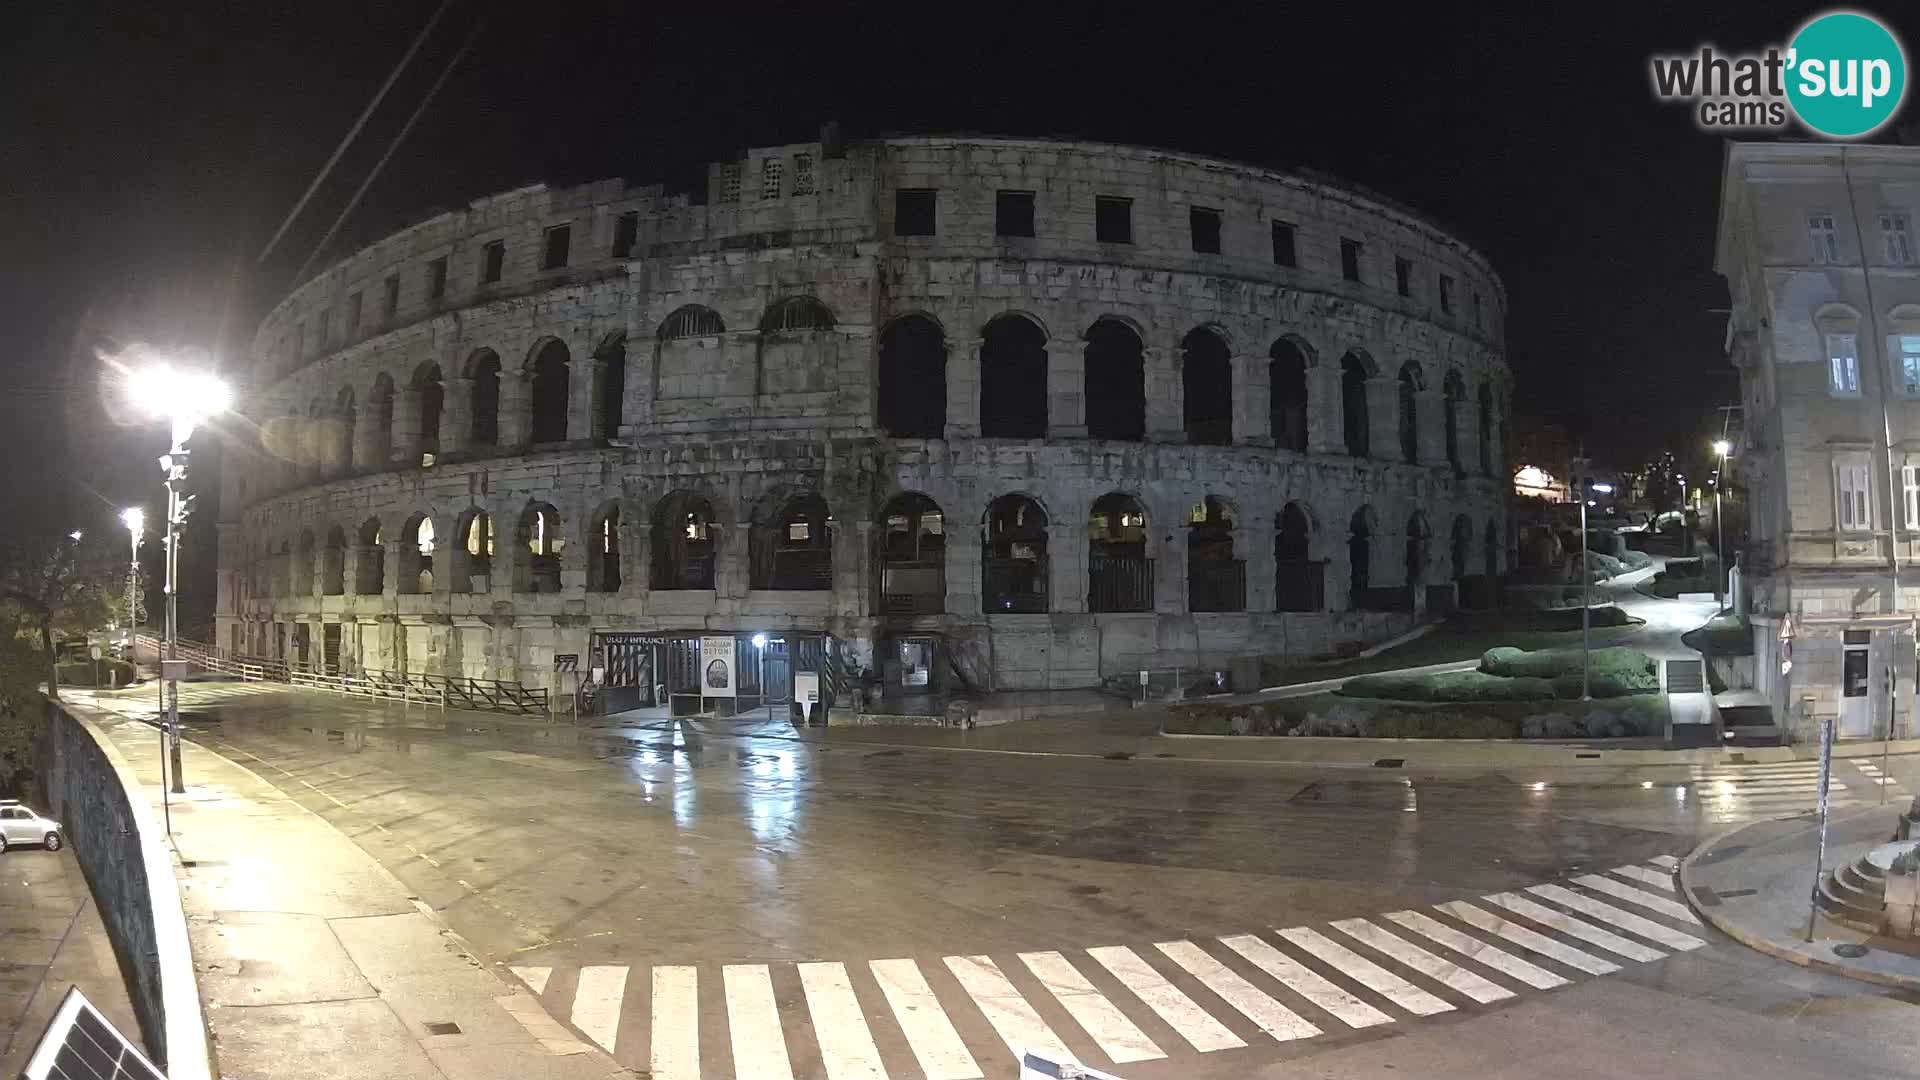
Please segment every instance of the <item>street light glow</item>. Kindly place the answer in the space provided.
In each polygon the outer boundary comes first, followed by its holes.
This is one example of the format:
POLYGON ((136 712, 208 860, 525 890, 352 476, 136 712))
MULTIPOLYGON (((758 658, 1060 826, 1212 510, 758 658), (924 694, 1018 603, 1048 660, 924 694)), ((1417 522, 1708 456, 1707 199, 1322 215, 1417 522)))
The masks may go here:
POLYGON ((175 446, 182 444, 200 422, 229 408, 231 401, 231 390, 225 381, 211 374, 198 371, 177 371, 171 365, 160 363, 135 369, 130 376, 129 395, 133 404, 153 418, 171 420, 175 446))
POLYGON ((1614 486, 1608 483, 1596 483, 1592 486, 1592 490, 1599 493, 1610 494, 1614 492, 1614 486))
POLYGON ((70 539, 76 542, 80 541, 83 536, 83 531, 76 529, 68 534, 70 539))
POLYGON ((1722 439, 1713 441, 1712 447, 1716 454, 1723 458, 1729 455, 1732 448, 1731 443, 1727 440, 1722 439))
POLYGON ((764 633, 755 633, 751 638, 751 643, 757 648, 764 648, 768 642, 768 636, 764 633))
POLYGON ((142 533, 144 526, 144 510, 140 507, 130 507, 123 510, 120 515, 120 519, 130 532, 137 534, 142 533))

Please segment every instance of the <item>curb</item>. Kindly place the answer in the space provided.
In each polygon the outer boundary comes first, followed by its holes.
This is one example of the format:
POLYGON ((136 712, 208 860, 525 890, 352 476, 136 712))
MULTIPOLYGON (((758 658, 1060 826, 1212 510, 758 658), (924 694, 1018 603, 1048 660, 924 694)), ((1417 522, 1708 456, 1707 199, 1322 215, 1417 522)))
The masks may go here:
MULTIPOLYGON (((1896 989, 1920 991, 1920 979, 1862 969, 1783 945, 1749 930, 1740 924, 1699 904, 1694 896, 1690 873, 1696 860, 1717 843, 1768 821, 1748 823, 1721 831, 1695 847, 1681 862, 1677 872, 1683 901, 1707 923, 1739 944, 1768 956, 1802 967, 1896 989)), ((1836 820, 1849 820, 1881 811, 1882 807, 1873 807, 1828 820, 1830 825, 1836 820)), ((1779 817, 1771 821, 1789 820, 1779 817)))

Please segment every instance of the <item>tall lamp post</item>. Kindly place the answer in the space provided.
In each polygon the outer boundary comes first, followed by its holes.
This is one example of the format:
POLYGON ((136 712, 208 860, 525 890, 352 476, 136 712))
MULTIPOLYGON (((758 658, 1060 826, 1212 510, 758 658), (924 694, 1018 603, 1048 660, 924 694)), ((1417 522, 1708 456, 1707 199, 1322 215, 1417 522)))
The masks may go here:
POLYGON ((153 417, 170 421, 170 451, 157 459, 166 477, 167 501, 165 528, 165 643, 161 666, 167 689, 167 732, 172 793, 184 793, 178 714, 177 606, 179 526, 184 523, 188 498, 182 491, 188 470, 189 452, 185 445, 199 423, 229 407, 230 391, 225 382, 207 373, 177 371, 162 363, 136 371, 132 377, 132 401, 153 417))
POLYGON ((1716 552, 1719 565, 1715 577, 1715 590, 1716 600, 1720 607, 1725 608, 1724 587, 1724 577, 1727 567, 1727 557, 1725 546, 1722 493, 1725 481, 1727 458, 1732 448, 1728 440, 1722 439, 1713 441, 1712 447, 1718 457, 1719 465, 1714 478, 1715 510, 1717 539, 1716 552))
POLYGON ((129 657, 132 651, 132 636, 138 627, 139 597, 138 593, 139 549, 144 533, 144 510, 139 507, 130 507, 121 512, 120 519, 130 532, 130 563, 127 590, 129 638, 129 657))

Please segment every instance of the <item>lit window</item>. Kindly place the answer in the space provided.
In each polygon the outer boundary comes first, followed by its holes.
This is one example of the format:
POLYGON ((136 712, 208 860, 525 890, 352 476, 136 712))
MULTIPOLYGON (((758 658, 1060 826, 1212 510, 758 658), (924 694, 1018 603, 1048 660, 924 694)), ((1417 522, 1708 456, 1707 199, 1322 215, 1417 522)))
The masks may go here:
POLYGON ((737 163, 721 165, 719 177, 718 203, 739 203, 741 186, 741 166, 737 163))
POLYGON ((807 541, 810 537, 809 523, 802 521, 788 523, 788 537, 790 541, 807 541))
POLYGON ((1829 357, 1830 393, 1836 396, 1858 396, 1860 392, 1856 338, 1854 334, 1826 334, 1826 344, 1829 357))
POLYGON ((1905 213, 1888 212, 1878 215, 1885 246, 1886 260, 1891 265, 1910 265, 1914 263, 1914 250, 1909 216, 1905 213))
POLYGON ((781 195, 783 163, 780 159, 769 158, 762 161, 761 190, 760 195, 762 199, 777 199, 781 195))
POLYGON ((610 517, 602 519, 600 530, 601 534, 600 539, 603 554, 613 554, 616 549, 616 528, 614 520, 610 517))
POLYGON ((1810 242, 1810 262, 1817 264, 1834 264, 1839 262, 1837 234, 1833 214, 1826 212, 1814 212, 1807 217, 1810 242))
MULTIPOLYGON (((419 553, 424 556, 432 557, 435 537, 432 519, 424 519, 419 523, 416 533, 416 542, 419 553)), ((376 535, 375 545, 379 544, 379 539, 376 535)))
POLYGON ((1836 486, 1838 497, 1838 526, 1843 531, 1866 531, 1872 528, 1870 506, 1870 469, 1866 455, 1849 455, 1836 461, 1836 486))

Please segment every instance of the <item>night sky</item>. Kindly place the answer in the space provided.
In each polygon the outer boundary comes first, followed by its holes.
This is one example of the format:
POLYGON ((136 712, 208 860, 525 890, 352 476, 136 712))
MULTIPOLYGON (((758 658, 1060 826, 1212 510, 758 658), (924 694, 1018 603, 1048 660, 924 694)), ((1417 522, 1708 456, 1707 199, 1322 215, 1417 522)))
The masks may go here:
MULTIPOLYGON (((1697 14, 1542 2, 1466 17, 1416 5, 950 5, 918 6, 786 5, 764 16, 749 6, 505 1, 345 230, 354 243, 482 194, 537 180, 568 182, 607 176, 683 182, 739 147, 814 139, 821 121, 837 118, 850 136, 955 131, 1078 137, 1166 146, 1281 167, 1306 165, 1376 189, 1427 213, 1488 254, 1510 290, 1509 349, 1518 410, 1571 426, 1597 457, 1628 465, 1663 447, 1700 442, 1713 407, 1738 395, 1721 349, 1726 295, 1711 266, 1721 142, 1650 98, 1647 53, 1781 43, 1816 7, 1716 3, 1697 14)), ((487 3, 454 0, 432 39, 275 257, 256 268, 260 248, 438 2, 145 4, 69 1, 14 6, 0 51, 0 387, 0 436, 16 468, 1 494, 45 512, 90 517, 156 489, 159 429, 117 424, 99 409, 96 340, 202 343, 236 353, 487 3)))

